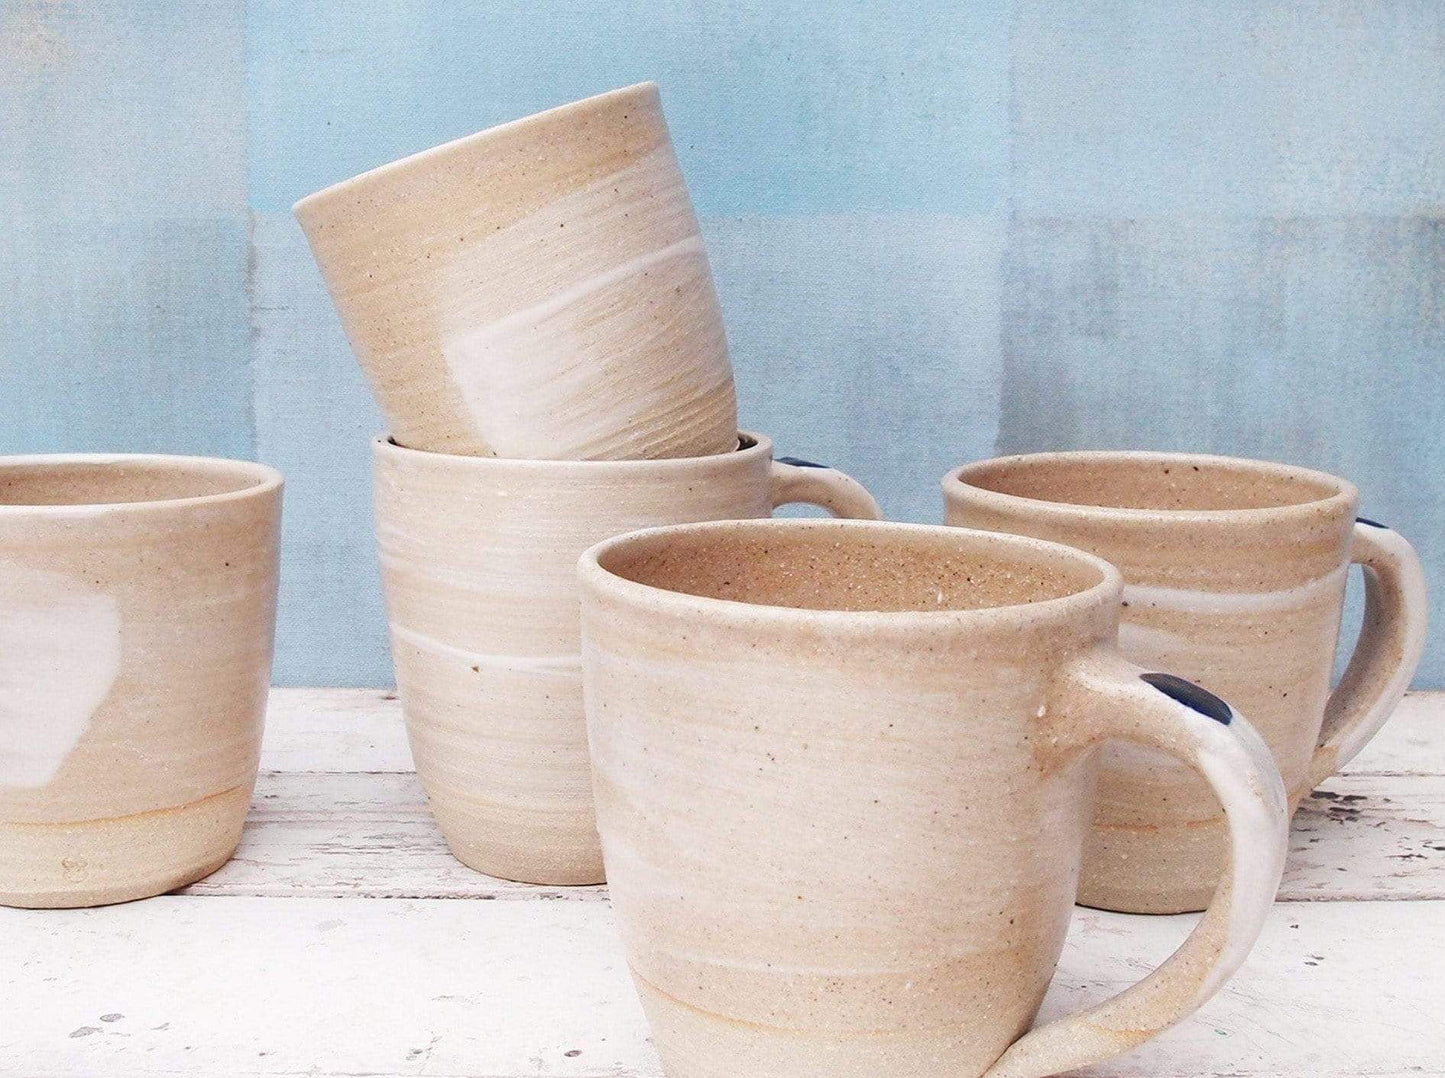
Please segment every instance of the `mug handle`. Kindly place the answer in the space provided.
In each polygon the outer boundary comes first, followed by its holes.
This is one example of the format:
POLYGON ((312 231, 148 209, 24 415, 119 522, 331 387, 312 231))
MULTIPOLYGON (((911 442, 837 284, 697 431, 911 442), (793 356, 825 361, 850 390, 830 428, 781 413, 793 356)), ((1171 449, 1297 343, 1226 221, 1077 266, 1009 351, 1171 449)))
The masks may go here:
POLYGON ((1310 790, 1352 759, 1379 731, 1406 691, 1421 657, 1426 637, 1427 611, 1426 585, 1422 567, 1414 548, 1398 533, 1368 518, 1357 518, 1354 528, 1351 562, 1363 566, 1366 592, 1364 618, 1360 635, 1343 677, 1327 701, 1320 740, 1311 761, 1310 790))
POLYGON ((834 517, 874 520, 882 519, 880 508, 874 499, 859 482, 842 472, 828 466, 792 457, 781 457, 771 461, 771 500, 773 509, 792 503, 813 504, 826 510, 834 517))
POLYGON ((1035 1028, 1010 1045, 983 1078, 1041 1078, 1110 1059, 1149 1039, 1186 1016, 1211 997, 1244 960, 1263 927, 1278 887, 1287 851, 1288 819, 1285 789, 1271 753, 1253 728, 1224 701, 1181 677, 1149 672, 1124 660, 1112 648, 1100 647, 1076 656, 1056 677, 1046 706, 1053 719, 1047 731, 1064 758, 1114 737, 1162 750, 1195 767, 1208 782, 1223 807, 1230 838, 1227 866, 1208 908, 1186 941, 1149 976, 1094 1007, 1035 1028))

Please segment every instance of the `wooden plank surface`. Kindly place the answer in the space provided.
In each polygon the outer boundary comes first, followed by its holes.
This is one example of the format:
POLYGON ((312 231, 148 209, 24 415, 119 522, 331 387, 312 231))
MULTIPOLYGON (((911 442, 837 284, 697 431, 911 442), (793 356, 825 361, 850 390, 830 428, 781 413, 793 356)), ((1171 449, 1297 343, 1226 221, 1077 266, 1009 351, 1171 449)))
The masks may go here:
MULTIPOLYGON (((272 691, 261 764, 264 771, 412 772, 413 768, 396 693, 390 690, 356 689, 279 688, 272 691)), ((1445 691, 1408 694, 1378 736, 1344 771, 1349 774, 1410 775, 1445 775, 1445 691)))
POLYGON ((399 699, 394 691, 369 689, 274 688, 270 696, 260 765, 263 771, 321 772, 413 772, 413 764, 406 738, 399 699))
MULTIPOLYGON (((277 690, 273 697, 256 801, 238 857, 218 873, 177 895, 93 911, 0 911, 0 1074, 41 1078, 212 1075, 485 1078, 658 1078, 660 1072, 626 973, 604 888, 537 888, 490 879, 467 870, 447 854, 413 774, 395 693, 367 690, 277 690)), ((1174 1031, 1092 1074, 1122 1078, 1331 1078, 1445 1078, 1445 705, 1445 694, 1410 696, 1376 743, 1305 803, 1296 821, 1286 882, 1257 951, 1222 994, 1174 1031)), ((1044 1013, 1053 1015, 1103 997, 1141 976, 1183 938, 1194 918, 1142 918, 1080 909, 1044 1013)))
MULTIPOLYGON (((0 971, 0 1060, 23 1060, 26 1078, 72 1075, 424 1075, 481 1078, 655 1078, 659 1075, 606 903, 395 901, 170 896, 142 903, 70 913, 0 910, 6 958, 0 971)), ((1445 903, 1280 904, 1247 966, 1213 1002, 1165 1036, 1093 1074, 1147 1078, 1217 1075, 1323 1078, 1334 1075, 1445 1075, 1445 994, 1421 986, 1438 985, 1445 944, 1445 903)), ((1193 918, 1139 918, 1080 910, 1045 1010, 1053 1015, 1110 993, 1141 976, 1183 937, 1193 918)))
MULTIPOLYGON (((413 774, 397 698, 386 691, 291 689, 273 693, 261 778, 247 833, 235 861, 188 891, 200 895, 288 895, 396 898, 547 898, 597 900, 602 888, 535 888, 480 876, 450 858, 413 774)), ((1279 897, 1283 900, 1445 899, 1445 693, 1409 696, 1378 739, 1341 775, 1330 780, 1301 807, 1292 834, 1292 851, 1279 897)))
MULTIPOLYGON (((490 878, 471 871, 451 857, 427 809, 415 775, 388 772, 368 773, 271 772, 262 774, 242 846, 231 863, 186 891, 195 895, 312 896, 395 898, 538 898, 597 901, 604 888, 538 888, 490 878)), ((1331 780, 1300 808, 1292 834, 1292 851, 1280 893, 1281 900, 1445 899, 1445 777, 1344 775, 1331 780)))

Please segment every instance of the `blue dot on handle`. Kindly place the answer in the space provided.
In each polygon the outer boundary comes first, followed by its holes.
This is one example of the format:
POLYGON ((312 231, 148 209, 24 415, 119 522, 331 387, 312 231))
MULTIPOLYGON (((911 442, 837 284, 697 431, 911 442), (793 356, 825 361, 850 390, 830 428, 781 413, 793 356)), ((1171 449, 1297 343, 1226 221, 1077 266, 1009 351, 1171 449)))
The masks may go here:
POLYGON ((784 457, 776 458, 778 462, 797 467, 826 469, 831 466, 822 464, 795 457, 786 456, 784 457))
POLYGON ((1229 725, 1233 716, 1232 708, 1222 699, 1205 689, 1185 679, 1166 673, 1146 673, 1140 675, 1142 680, 1179 703, 1223 725, 1229 725))
POLYGON ((1388 526, 1374 520, 1364 517, 1357 517, 1355 522, 1368 526, 1384 530, 1389 530, 1388 526))

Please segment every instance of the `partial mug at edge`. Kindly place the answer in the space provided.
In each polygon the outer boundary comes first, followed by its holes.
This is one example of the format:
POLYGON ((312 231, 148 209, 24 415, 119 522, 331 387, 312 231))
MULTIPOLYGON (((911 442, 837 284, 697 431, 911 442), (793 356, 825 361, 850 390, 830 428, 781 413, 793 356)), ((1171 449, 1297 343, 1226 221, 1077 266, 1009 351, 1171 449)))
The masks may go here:
POLYGON ((0 904, 45 907, 96 905, 156 895, 202 878, 228 860, 237 845, 254 786, 270 676, 277 590, 282 476, 260 463, 144 454, 0 457, 0 904))

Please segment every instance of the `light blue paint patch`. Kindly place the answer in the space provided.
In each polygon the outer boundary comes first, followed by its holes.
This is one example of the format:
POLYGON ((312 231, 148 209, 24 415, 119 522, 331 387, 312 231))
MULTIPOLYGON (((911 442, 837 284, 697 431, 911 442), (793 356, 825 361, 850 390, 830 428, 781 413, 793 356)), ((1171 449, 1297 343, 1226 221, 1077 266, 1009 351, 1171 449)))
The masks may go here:
POLYGON ((0 451, 158 451, 250 456, 254 449, 250 405, 242 38, 239 4, 167 5, 11 3, 0 10, 0 294, 5 297, 0 338, 0 451))
POLYGON ((1445 204, 1445 6, 1433 0, 1331 0, 1201 3, 1196 0, 1101 0, 1063 5, 1047 0, 1018 0, 1013 39, 1013 206, 1022 215, 1102 214, 1120 217, 1176 213, 1217 214, 1415 213, 1445 204))
POLYGON ((743 425, 772 435, 778 454, 823 461, 848 472, 870 489, 890 518, 938 523, 943 515, 939 480, 946 470, 967 460, 991 455, 999 431, 999 265, 1004 233, 1003 217, 883 216, 851 215, 801 218, 711 218, 702 222, 729 334, 743 425))
MULTIPOLYGON (((1362 488, 1362 514, 1388 522, 1416 545, 1427 568, 1435 624, 1445 619, 1445 316, 1445 224, 1430 219, 1330 218, 1016 222, 1005 261, 1003 326, 1004 382, 999 449, 1006 453, 1073 448, 1152 448, 1221 453, 1296 463, 1345 476, 1362 488)), ((1423 684, 1445 683, 1445 649, 1436 633, 1420 671, 1423 684)))
MULTIPOLYGON (((730 332, 744 422, 774 434, 779 449, 849 469, 900 519, 939 520, 938 476, 962 459, 1055 446, 1164 446, 1295 460, 1352 477, 1364 491, 1363 509, 1417 542, 1430 576, 1437 625, 1445 615, 1445 109, 1445 9, 1431 0, 1189 3, 1184 0, 881 5, 855 0, 568 4, 330 3, 84 4, 0 1, 0 290, 0 451, 139 449, 261 456, 289 474, 276 676, 283 683, 388 684, 392 680, 370 517, 369 438, 382 427, 288 207, 296 197, 385 161, 533 111, 641 79, 659 78, 677 146, 703 222, 730 332), (258 215, 249 283, 247 190, 258 215)), ((1445 685, 1445 646, 1434 635, 1417 685, 1445 685)))
POLYGON ((820 7, 811 0, 759 0, 711 5, 689 0, 628 0, 604 5, 546 4, 517 0, 468 5, 432 0, 395 6, 356 2, 304 6, 279 0, 251 0, 248 10, 253 205, 262 212, 283 211, 300 196, 390 160, 546 108, 636 81, 658 79, 678 153, 700 215, 817 213, 841 211, 981 213, 1001 205, 1007 168, 1008 2, 962 4, 932 0, 902 6, 843 0, 820 7))
POLYGON ((254 451, 250 397, 249 332, 245 290, 247 236, 244 223, 228 220, 83 222, 24 219, 6 223, 5 257, 0 258, 0 295, 5 296, 5 318, 0 321, 0 452, 143 451, 250 457, 254 451))
POLYGON ((259 458, 287 475, 286 506, 283 520, 281 592, 279 596, 275 682, 286 685, 380 686, 393 683, 372 521, 370 440, 386 429, 351 353, 298 225, 288 213, 259 215, 255 222, 255 404, 259 458))
POLYGON ((240 219, 246 205, 244 52, 242 0, 189 4, 123 3, 56 3, 43 0, 13 0, 0 5, 0 214, 28 219, 136 221, 202 217, 240 219))

